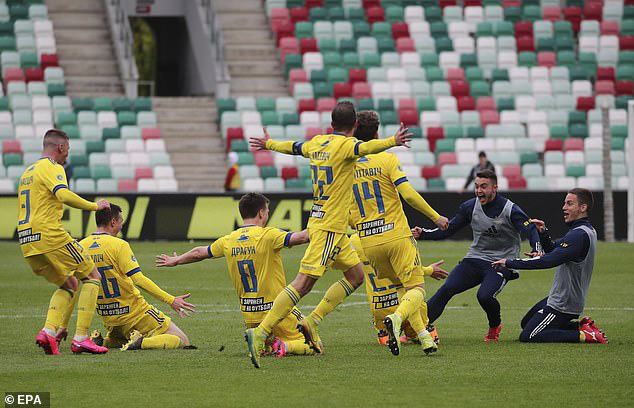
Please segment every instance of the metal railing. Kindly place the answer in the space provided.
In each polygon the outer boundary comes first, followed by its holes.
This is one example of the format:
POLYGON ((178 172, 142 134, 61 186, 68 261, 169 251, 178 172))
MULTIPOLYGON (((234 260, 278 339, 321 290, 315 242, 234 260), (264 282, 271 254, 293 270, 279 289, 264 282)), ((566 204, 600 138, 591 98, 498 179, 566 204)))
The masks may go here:
POLYGON ((136 97, 138 93, 137 87, 139 82, 139 78, 135 59, 132 51, 134 39, 129 23, 127 14, 120 0, 104 0, 107 12, 110 27, 121 73, 121 81, 124 87, 126 96, 132 98, 136 97))
POLYGON ((214 0, 199 0, 204 12, 205 21, 210 33, 210 40, 212 44, 214 55, 217 96, 224 97, 224 96, 218 94, 218 90, 225 87, 228 94, 228 86, 230 82, 230 76, 225 58, 224 47, 224 40, 218 17, 214 7, 214 0))

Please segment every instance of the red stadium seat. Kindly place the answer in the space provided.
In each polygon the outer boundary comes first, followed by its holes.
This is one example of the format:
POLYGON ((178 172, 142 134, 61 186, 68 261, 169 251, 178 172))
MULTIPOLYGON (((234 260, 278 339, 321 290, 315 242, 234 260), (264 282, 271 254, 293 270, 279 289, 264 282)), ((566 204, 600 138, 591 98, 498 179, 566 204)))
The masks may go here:
POLYGON ((42 69, 46 69, 48 67, 55 66, 55 67, 59 66, 58 54, 42 54, 40 58, 40 65, 42 69))
POLYGON ((499 114, 497 110, 486 110, 488 111, 484 111, 480 112, 481 126, 485 127, 491 124, 499 124, 500 120, 499 114))
POLYGON ((446 80, 451 81, 456 80, 460 80, 464 81, 465 80, 465 76, 463 68, 459 68, 453 67, 455 68, 447 68, 446 75, 446 80))
POLYGON ((309 8, 320 7, 324 7, 324 0, 306 0, 305 3, 305 7, 309 8))
POLYGON ((416 110, 406 109, 399 109, 398 113, 399 117, 399 121, 403 123, 406 126, 416 126, 418 123, 419 116, 417 111, 416 110))
POLYGON ((623 36, 625 37, 620 37, 619 42, 621 51, 628 50, 634 50, 634 36, 623 36))
POLYGON ((25 82, 37 81, 39 82, 44 81, 44 74, 42 68, 36 67, 38 68, 26 68, 24 72, 25 74, 25 82))
POLYGON ((599 80, 601 81, 596 81, 595 86, 595 92, 597 95, 604 94, 613 95, 616 93, 615 90, 615 85, 613 81, 609 80, 599 80))
POLYGON ((303 54, 307 52, 315 52, 319 51, 318 46, 317 40, 314 38, 302 38, 300 41, 300 46, 301 54, 303 54))
POLYGON ((371 86, 366 82, 355 82, 352 86, 352 97, 356 99, 365 98, 372 98, 371 86))
POLYGON ((135 180, 150 178, 153 178, 153 171, 151 167, 137 167, 134 174, 135 180))
POLYGON ((508 183, 509 189, 526 189, 527 183, 525 179, 521 176, 517 176, 519 177, 506 178, 508 179, 508 183))
POLYGON ((438 166, 443 166, 447 164, 457 164, 457 156, 455 152, 443 152, 438 155, 438 166))
POLYGON ((6 84, 12 81, 20 81, 24 82, 25 79, 24 76, 23 70, 20 68, 6 68, 4 72, 3 82, 6 84))
POLYGON ((596 79, 599 80, 607 80, 614 81, 615 79, 615 71, 613 67, 598 67, 596 73, 596 79))
POLYGON ((276 23, 272 29, 275 34, 276 40, 276 45, 279 46, 280 40, 286 37, 294 37, 294 23, 290 22, 283 23, 276 23))
POLYGON ((227 128, 226 149, 227 152, 231 151, 231 143, 235 140, 244 140, 242 128, 229 128, 228 130, 227 128))
POLYGON ((412 39, 407 36, 405 37, 396 38, 396 50, 398 53, 409 52, 416 52, 416 48, 413 39, 412 39))
POLYGON ((334 98, 339 99, 339 98, 350 97, 352 93, 351 85, 347 82, 343 83, 335 83, 333 86, 333 94, 334 98))
POLYGON ((456 98, 457 98, 470 95, 470 89, 469 85, 466 81, 462 80, 452 80, 454 81, 449 81, 451 90, 451 94, 456 98))
POLYGON ((602 17, 603 5, 599 2, 586 2, 584 6, 583 14, 585 20, 596 20, 601 21, 602 17))
POLYGON ((392 35, 394 39, 395 40, 401 38, 409 38, 410 34, 409 33, 409 29, 407 23, 401 22, 396 22, 392 24, 392 35))
POLYGON ((270 22, 271 26, 275 23, 281 23, 290 21, 290 17, 289 10, 286 8, 273 8, 271 11, 270 22))
POLYGON ((634 93, 634 82, 631 80, 620 80, 622 81, 617 81, 615 86, 617 95, 633 95, 634 93))
POLYGON ((416 100, 413 98, 403 98, 398 100, 398 104, 397 106, 399 110, 412 110, 417 111, 417 107, 416 100))
POLYGON ((307 73, 305 70, 298 68, 294 68, 289 71, 289 85, 292 89, 296 83, 302 83, 309 82, 307 73))
POLYGON ((441 170, 439 166, 423 166, 421 170, 421 177, 425 178, 426 179, 435 178, 439 178, 441 175, 441 170))
POLYGON ((521 7, 522 3, 521 0, 502 0, 502 5, 504 8, 513 7, 521 7))
POLYGON ((137 180, 121 179, 117 181, 118 188, 118 192, 136 192, 137 190, 137 180))
POLYGON ((543 7, 542 14, 543 12, 543 19, 545 20, 552 21, 556 21, 561 19, 561 11, 560 7, 556 6, 545 6, 547 7, 543 7))
POLYGON ((545 151, 561 151, 563 147, 563 139, 549 139, 545 141, 544 150, 545 151))
POLYGON ((503 168, 502 175, 507 178, 519 177, 522 173, 521 172, 521 166, 519 165, 505 165, 503 168))
POLYGON ((431 151, 435 151, 436 141, 439 139, 443 139, 444 137, 444 129, 441 127, 428 127, 427 130, 426 138, 428 139, 429 145, 431 151))
POLYGON ((290 11, 290 21, 293 23, 301 22, 305 22, 309 20, 309 11, 307 8, 301 7, 297 7, 295 8, 291 8, 290 11))
POLYGON ((518 53, 521 52, 529 51, 530 52, 534 52, 535 50, 534 44, 534 40, 532 36, 521 36, 523 37, 518 37, 516 40, 516 44, 518 53))
POLYGON ((494 98, 492 97, 479 97, 476 101, 476 108, 479 112, 488 111, 495 111, 496 109, 496 103, 494 98))
POLYGON ((381 0, 362 0, 362 5, 364 9, 367 9, 373 7, 382 7, 381 2, 381 0))
POLYGON ((331 97, 322 97, 317 100, 316 109, 317 111, 322 112, 329 112, 333 110, 336 105, 336 99, 331 97))
POLYGON ((280 61, 283 65, 285 60, 286 55, 291 54, 299 54, 300 50, 298 40, 294 37, 285 37, 280 40, 279 49, 280 57, 280 61))
POLYGON ((519 21, 515 23, 515 35, 517 38, 525 36, 533 37, 533 23, 529 21, 519 21))
POLYGON ((281 170, 281 178, 285 180, 298 178, 299 174, 298 168, 296 167, 283 167, 281 170))
POLYGON ((577 105, 576 110, 582 111, 586 111, 586 112, 590 110, 595 109, 595 98, 593 97, 578 97, 577 100, 577 105))
MULTIPOLYGON (((152 139, 159 139, 161 138, 160 133, 160 129, 158 128, 142 128, 141 131, 142 138, 145 140, 152 139)), ((241 132, 242 132, 242 128, 239 128, 241 132)))
POLYGON ((463 1, 463 5, 464 7, 471 6, 482 6, 482 0, 465 0, 463 1))
POLYGON ((260 167, 267 166, 274 166, 274 159, 272 153, 269 151, 257 151, 253 154, 254 156, 254 160, 256 165, 260 167))
POLYGON ((601 35, 611 35, 618 36, 620 32, 619 27, 619 22, 615 21, 602 21, 600 26, 601 28, 601 35))
POLYGON ((372 24, 376 22, 381 22, 385 21, 384 9, 382 7, 378 7, 374 6, 375 7, 370 7, 366 9, 366 19, 369 24, 372 24))
POLYGON ((302 99, 298 101, 298 105, 297 109, 300 114, 303 112, 308 111, 315 111, 316 109, 316 101, 313 99, 302 99))
POLYGON ((352 85, 356 82, 366 82, 366 70, 361 68, 350 68, 348 74, 349 81, 352 85))
POLYGON ((3 141, 2 142, 2 152, 3 154, 8 153, 17 153, 22 154, 21 145, 19 140, 5 140, 3 141))
POLYGON ((476 103, 474 98, 470 96, 463 96, 457 99, 457 108, 459 112, 466 111, 471 111, 476 109, 476 103))
POLYGON ((581 8, 577 7, 566 7, 564 10, 564 19, 570 22, 572 26, 574 32, 578 32, 580 29, 580 25, 582 18, 582 12, 581 8))
POLYGON ((583 151, 584 149, 584 140, 580 138, 568 138, 564 140, 563 146, 563 150, 566 151, 583 151))
POLYGON ((543 52, 539 52, 537 55, 537 63, 539 66, 543 66, 551 68, 557 65, 556 56, 555 52, 547 51, 543 52))
POLYGON ((323 130, 321 128, 313 127, 310 127, 306 128, 305 136, 306 140, 310 140, 311 139, 315 136, 318 135, 323 134, 323 130))
POLYGON ((438 0, 438 5, 442 8, 444 8, 448 6, 454 6, 458 3, 457 2, 456 0, 438 0))

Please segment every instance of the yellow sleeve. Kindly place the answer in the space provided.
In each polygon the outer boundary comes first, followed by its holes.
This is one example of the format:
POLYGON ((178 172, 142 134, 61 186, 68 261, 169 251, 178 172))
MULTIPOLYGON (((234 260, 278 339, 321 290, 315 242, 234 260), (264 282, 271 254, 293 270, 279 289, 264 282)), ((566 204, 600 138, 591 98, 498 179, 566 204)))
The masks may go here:
POLYGON ((60 187, 54 192, 57 198, 65 204, 78 209, 93 211, 97 211, 98 207, 97 203, 86 200, 82 198, 64 186, 65 187, 60 187))
POLYGON ((63 166, 59 164, 52 164, 49 168, 49 163, 46 163, 42 170, 38 175, 47 189, 55 194, 58 190, 63 189, 68 189, 68 184, 63 166))
POLYGON ((266 235, 267 242, 271 244, 274 250, 278 250, 289 246, 290 239, 293 233, 294 232, 288 232, 280 229, 274 228, 270 228, 266 235))
POLYGON ((431 276, 431 275, 433 271, 433 267, 429 266, 423 266, 422 268, 425 276, 431 276))
POLYGON ((120 269, 125 274, 129 277, 131 277, 135 274, 141 271, 140 266, 128 242, 120 241, 121 245, 118 253, 117 262, 120 269))
POLYGON ((356 158, 370 154, 379 153, 392 147, 396 146, 394 136, 386 139, 377 139, 365 142, 359 141, 354 138, 349 138, 343 143, 342 148, 346 158, 356 158))
POLYGON ((210 245, 207 248, 208 254, 210 258, 217 258, 224 257, 225 255, 225 237, 221 237, 215 241, 210 245))
POLYGON ((175 297, 164 291, 150 279, 142 274, 140 271, 131 276, 133 283, 147 292, 155 298, 169 305, 171 305, 174 301, 175 297))
POLYGON ((393 181, 399 193, 408 204, 419 212, 426 216, 434 222, 438 220, 440 216, 426 201, 409 183, 405 175, 402 171, 399 164, 398 159, 394 157, 395 164, 392 166, 391 175, 393 181))
POLYGON ((301 155, 307 158, 304 147, 306 145, 310 142, 298 142, 292 141, 280 142, 270 139, 268 139, 266 143, 266 149, 275 151, 286 154, 295 155, 301 155))

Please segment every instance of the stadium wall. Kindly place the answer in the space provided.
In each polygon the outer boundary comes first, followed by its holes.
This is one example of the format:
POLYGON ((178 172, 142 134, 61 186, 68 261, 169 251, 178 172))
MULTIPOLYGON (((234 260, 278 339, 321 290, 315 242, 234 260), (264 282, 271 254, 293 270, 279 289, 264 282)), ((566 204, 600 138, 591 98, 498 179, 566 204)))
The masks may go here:
MULTIPOLYGON (((182 240, 195 239, 206 240, 218 238, 230 232, 242 223, 236 205, 242 194, 151 194, 83 196, 89 199, 104 198, 122 207, 125 219, 125 224, 122 231, 124 239, 141 240, 182 240)), ((561 207, 565 196, 564 192, 508 192, 503 195, 516 203, 530 216, 544 220, 548 226, 553 237, 560 237, 568 230, 562 219, 561 207)), ((271 199, 269 224, 287 230, 300 230, 305 226, 312 203, 312 197, 305 193, 292 194, 265 194, 271 199)), ((95 231, 95 223, 89 212, 67 207, 62 221, 65 228, 77 239, 95 231)), ((16 239, 16 221, 14 215, 19 202, 16 196, 2 195, 0 199, 0 208, 5 216, 0 219, 0 239, 7 240, 16 239)), ((460 203, 470 198, 469 194, 448 193, 444 192, 433 193, 427 192, 424 197, 440 213, 451 218, 460 203)), ((615 232, 616 240, 625 240, 627 236, 627 192, 614 192, 615 232)), ((594 192, 595 207, 592 213, 591 220, 602 240, 603 236, 603 192, 594 192)), ((435 227, 427 218, 404 205, 410 224, 428 227, 435 227)), ((471 239, 470 229, 466 228, 455 235, 452 239, 471 239)))

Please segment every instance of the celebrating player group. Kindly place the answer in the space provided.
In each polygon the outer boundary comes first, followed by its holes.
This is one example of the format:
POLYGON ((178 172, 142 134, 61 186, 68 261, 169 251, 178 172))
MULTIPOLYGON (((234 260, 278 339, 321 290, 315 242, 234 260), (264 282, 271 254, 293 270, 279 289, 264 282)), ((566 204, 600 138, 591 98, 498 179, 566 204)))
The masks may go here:
MULTIPOLYGON (((250 146, 309 158, 313 188, 313 202, 306 230, 290 232, 268 226, 269 200, 259 193, 245 193, 238 205, 244 225, 208 246, 197 247, 181 255, 157 255, 157 267, 170 267, 224 256, 246 326, 245 338, 252 364, 259 369, 263 356, 312 355, 325 352, 320 325, 324 318, 364 283, 378 339, 395 356, 402 354, 402 342, 419 343, 425 355, 437 352, 440 341, 435 325, 451 297, 479 285, 477 299, 489 319, 485 341, 499 341, 502 325, 500 304, 496 298, 508 282, 519 278, 519 270, 556 268, 550 293, 522 318, 520 342, 572 342, 607 343, 607 338, 588 316, 581 317, 594 266, 597 236, 588 218, 594 202, 590 191, 575 187, 566 194, 562 210, 569 231, 560 239, 553 241, 544 222, 528 216, 517 204, 498 194, 496 174, 488 169, 475 175, 475 197, 462 203, 451 220, 439 214, 412 188, 395 155, 384 151, 395 146, 407 146, 411 135, 402 124, 393 137, 378 140, 379 116, 370 110, 357 113, 350 102, 339 102, 332 112, 332 133, 317 136, 306 142, 278 142, 270 139, 265 128, 263 138, 250 138, 250 146), (445 239, 469 223, 474 239, 466 256, 448 273, 441 268, 442 258, 427 266, 422 265, 416 241, 445 239), (296 306, 328 269, 342 270, 343 277, 328 288, 318 306, 306 316, 296 306), (280 253, 281 249, 308 243, 294 280, 287 285, 280 253), (433 231, 409 225, 400 198, 438 226, 433 231), (424 278, 447 279, 438 291, 427 300, 424 278), (520 260, 521 233, 529 238, 532 251, 520 260)), ((45 134, 42 158, 26 169, 19 182, 18 237, 23 254, 32 271, 58 287, 51 297, 46 321, 35 341, 47 354, 59 354, 61 341, 66 338, 68 321, 77 299, 78 319, 70 349, 75 353, 103 354, 115 346, 124 350, 193 348, 186 334, 167 316, 147 302, 136 287, 140 287, 184 317, 195 311, 195 306, 186 300, 190 295, 171 296, 143 274, 129 244, 117 236, 123 223, 121 208, 106 201, 88 202, 70 191, 62 165, 69 152, 68 137, 61 131, 52 129, 45 134), (78 243, 61 227, 63 204, 96 212, 97 231, 78 243), (106 334, 88 332, 95 310, 101 316, 106 334)))

